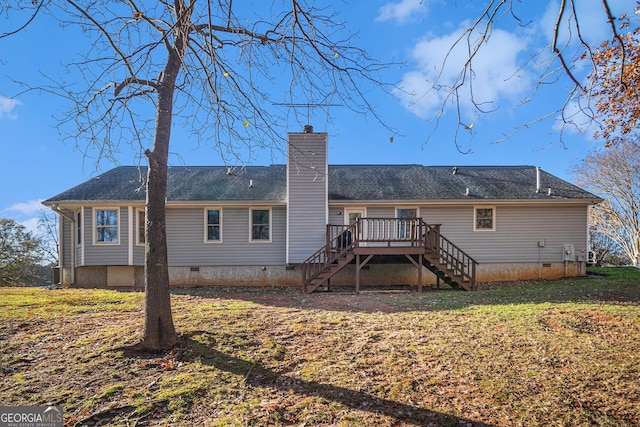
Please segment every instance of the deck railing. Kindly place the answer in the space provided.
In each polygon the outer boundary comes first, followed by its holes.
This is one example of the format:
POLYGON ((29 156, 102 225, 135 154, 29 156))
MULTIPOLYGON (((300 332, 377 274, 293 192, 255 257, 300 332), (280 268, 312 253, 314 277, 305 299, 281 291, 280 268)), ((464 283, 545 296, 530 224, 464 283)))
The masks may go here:
POLYGON ((359 246, 389 246, 423 246, 422 237, 425 231, 425 224, 420 218, 359 218, 356 224, 356 228, 357 236, 356 241, 359 246))
POLYGON ((350 225, 327 225, 326 234, 326 244, 305 261, 302 266, 304 284, 326 270, 332 264, 355 248, 366 247, 372 248, 381 247, 423 247, 426 253, 436 254, 439 263, 456 274, 465 278, 470 282, 471 287, 475 288, 476 261, 440 233, 440 224, 427 224, 420 218, 360 218, 350 225))

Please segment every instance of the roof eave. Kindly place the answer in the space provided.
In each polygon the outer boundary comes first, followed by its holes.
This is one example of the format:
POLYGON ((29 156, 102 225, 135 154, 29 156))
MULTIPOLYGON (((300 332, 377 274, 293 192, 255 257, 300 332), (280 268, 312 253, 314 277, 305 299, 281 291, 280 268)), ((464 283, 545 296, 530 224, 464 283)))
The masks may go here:
POLYGON ((329 206, 341 206, 392 205, 450 205, 454 204, 459 205, 466 205, 489 204, 495 205, 520 204, 579 204, 583 205, 598 204, 604 200, 600 198, 595 197, 593 198, 582 198, 572 199, 560 198, 538 199, 485 199, 475 198, 453 199, 429 200, 412 199, 382 200, 376 200, 372 199, 366 200, 355 200, 351 199, 329 200, 329 206))
MULTIPOLYGON (((259 205, 280 206, 278 205, 286 206, 286 200, 226 200, 222 201, 210 200, 166 200, 166 206, 178 206, 182 207, 193 206, 208 206, 212 205, 221 206, 254 206, 259 205)), ((59 200, 47 200, 42 202, 43 205, 52 208, 56 206, 66 207, 93 206, 145 206, 145 200, 59 200)))

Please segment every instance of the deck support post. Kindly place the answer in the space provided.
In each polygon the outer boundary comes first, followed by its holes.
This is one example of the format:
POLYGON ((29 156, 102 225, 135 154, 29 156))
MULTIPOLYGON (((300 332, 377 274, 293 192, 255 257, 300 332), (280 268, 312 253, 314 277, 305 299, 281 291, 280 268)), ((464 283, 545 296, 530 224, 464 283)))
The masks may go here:
POLYGON ((423 254, 419 254, 419 260, 417 268, 418 268, 418 292, 421 293, 423 292, 423 267, 422 269, 423 261, 423 254))
POLYGON ((360 292, 360 271, 361 267, 360 260, 360 254, 356 255, 356 294, 359 294, 360 292))
POLYGON ((416 260, 410 255, 405 255, 408 260, 418 269, 418 292, 421 293, 423 292, 423 277, 422 273, 423 259, 423 254, 418 254, 418 259, 417 263, 416 260))
POLYGON ((371 254, 366 256, 366 258, 361 263, 361 255, 357 253, 356 258, 356 294, 359 294, 360 290, 360 272, 363 267, 375 256, 371 254))

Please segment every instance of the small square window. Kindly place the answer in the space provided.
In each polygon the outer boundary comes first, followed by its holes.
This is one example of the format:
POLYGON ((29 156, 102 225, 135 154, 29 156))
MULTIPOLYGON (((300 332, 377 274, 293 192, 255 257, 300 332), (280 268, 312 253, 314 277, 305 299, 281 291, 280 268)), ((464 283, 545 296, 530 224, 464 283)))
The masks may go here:
POLYGON ((474 231, 491 231, 495 230, 495 207, 474 207, 474 231))

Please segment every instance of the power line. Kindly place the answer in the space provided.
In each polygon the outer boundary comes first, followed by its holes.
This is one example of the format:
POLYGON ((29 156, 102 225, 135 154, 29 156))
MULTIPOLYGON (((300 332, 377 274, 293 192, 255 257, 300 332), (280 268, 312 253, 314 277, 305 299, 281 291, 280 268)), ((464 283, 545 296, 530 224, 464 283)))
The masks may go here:
POLYGON ((338 107, 343 105, 341 104, 335 104, 329 103, 325 104, 317 103, 273 103, 271 104, 277 106, 298 107, 307 108, 307 122, 310 122, 311 118, 310 117, 311 113, 310 112, 312 108, 327 107, 338 107))

